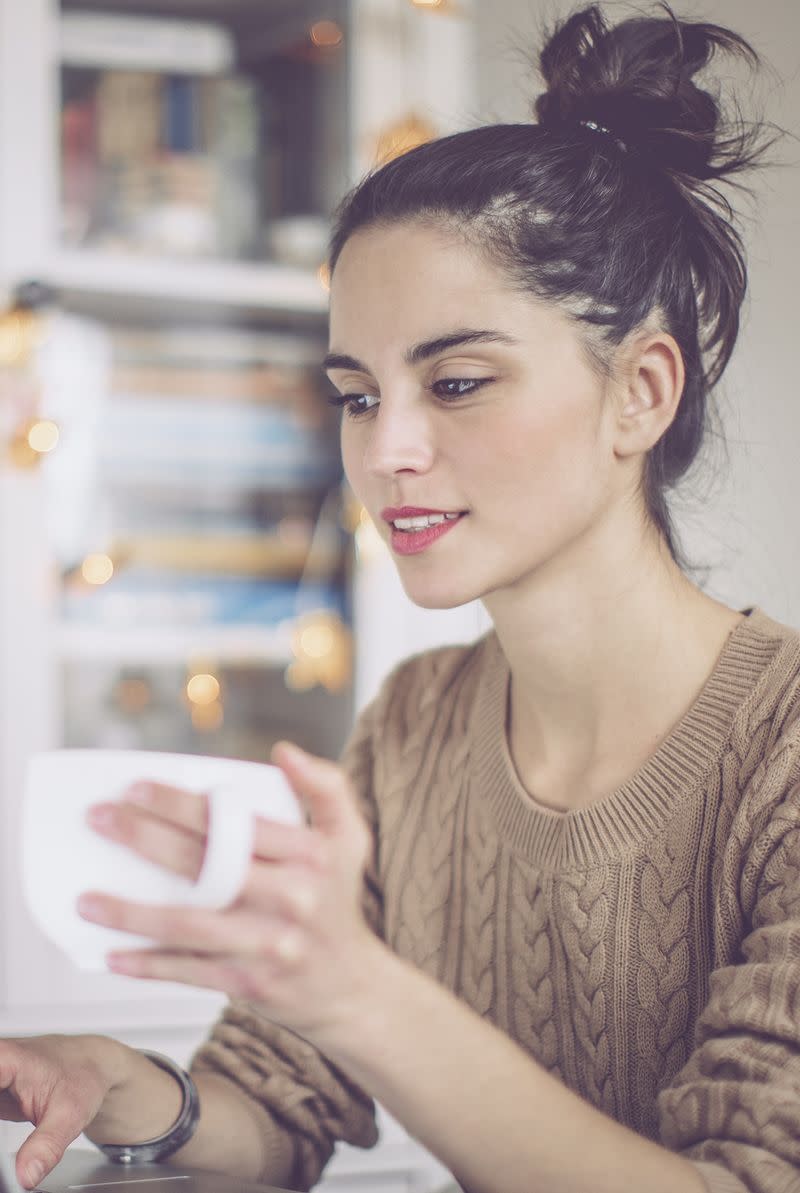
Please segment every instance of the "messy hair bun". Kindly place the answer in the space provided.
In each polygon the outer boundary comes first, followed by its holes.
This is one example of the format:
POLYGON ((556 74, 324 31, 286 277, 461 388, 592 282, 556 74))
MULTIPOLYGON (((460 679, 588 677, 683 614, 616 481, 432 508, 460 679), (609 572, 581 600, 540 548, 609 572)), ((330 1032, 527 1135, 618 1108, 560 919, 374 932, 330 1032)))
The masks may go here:
POLYGON ((637 16, 609 27, 598 4, 579 10, 555 28, 540 51, 540 68, 547 88, 535 102, 536 124, 490 125, 445 137, 414 149, 372 173, 346 197, 337 214, 331 244, 331 270, 346 241, 361 227, 425 217, 455 225, 491 256, 513 281, 535 297, 555 302, 582 326, 588 357, 606 376, 612 373, 616 347, 651 316, 677 340, 687 369, 684 391, 673 422, 645 459, 643 493, 647 512, 679 566, 688 568, 671 521, 665 493, 689 471, 701 448, 708 423, 709 397, 734 351, 747 279, 745 256, 732 205, 719 185, 758 163, 773 140, 764 125, 745 123, 736 107, 730 116, 721 100, 694 80, 720 51, 757 66, 754 49, 737 33, 717 25, 679 20, 667 4, 659 4, 653 17, 637 16))
POLYGON ((714 24, 680 22, 665 3, 663 19, 632 18, 610 28, 596 5, 575 14, 557 28, 541 52, 539 65, 548 90, 536 99, 535 112, 540 126, 562 131, 588 121, 613 131, 623 146, 663 168, 700 181, 723 178, 751 166, 760 154, 761 130, 740 122, 727 126, 717 99, 693 80, 719 49, 741 58, 754 68, 758 65, 757 54, 737 33, 714 24))

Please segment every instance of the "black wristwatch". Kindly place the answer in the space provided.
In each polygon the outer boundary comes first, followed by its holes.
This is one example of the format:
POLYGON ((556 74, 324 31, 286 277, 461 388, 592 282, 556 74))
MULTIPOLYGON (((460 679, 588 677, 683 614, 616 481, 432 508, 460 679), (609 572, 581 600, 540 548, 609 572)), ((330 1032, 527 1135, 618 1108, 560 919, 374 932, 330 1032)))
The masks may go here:
POLYGON ((182 1147, 194 1135, 200 1116, 200 1103, 197 1089, 191 1075, 169 1058, 159 1053, 142 1049, 141 1053, 158 1066, 171 1074, 181 1087, 183 1100, 178 1117, 171 1127, 162 1135, 140 1143, 120 1144, 103 1143, 94 1145, 113 1162, 127 1165, 154 1162, 164 1159, 182 1147))

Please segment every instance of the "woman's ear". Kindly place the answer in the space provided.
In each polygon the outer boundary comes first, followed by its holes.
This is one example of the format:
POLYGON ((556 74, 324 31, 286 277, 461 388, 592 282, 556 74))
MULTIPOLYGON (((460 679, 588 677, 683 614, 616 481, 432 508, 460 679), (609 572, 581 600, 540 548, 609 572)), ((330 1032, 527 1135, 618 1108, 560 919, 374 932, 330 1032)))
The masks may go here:
POLYGON ((685 369, 681 351, 673 336, 660 332, 635 340, 624 353, 618 397, 618 412, 615 431, 614 451, 619 458, 646 453, 661 439, 675 418, 685 383, 685 369))

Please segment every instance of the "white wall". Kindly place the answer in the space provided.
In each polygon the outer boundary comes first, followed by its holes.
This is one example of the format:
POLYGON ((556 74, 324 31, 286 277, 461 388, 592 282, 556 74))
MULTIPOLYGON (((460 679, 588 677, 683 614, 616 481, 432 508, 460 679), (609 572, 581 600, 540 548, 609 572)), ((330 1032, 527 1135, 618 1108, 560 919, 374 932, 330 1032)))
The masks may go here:
MULTIPOLYGON (((707 590, 737 608, 756 603, 773 617, 800 627, 800 551, 798 547, 798 446, 800 442, 800 401, 794 317, 800 273, 800 147, 787 138, 782 155, 788 165, 754 175, 758 206, 750 208, 745 233, 750 269, 750 291, 737 350, 717 394, 731 460, 718 455, 698 481, 685 489, 686 499, 695 503, 690 513, 675 504, 676 520, 693 561, 712 567, 707 590)), ((560 0, 537 3, 532 0, 479 0, 477 7, 479 58, 477 120, 524 121, 541 86, 532 65, 541 42, 540 26, 579 7, 560 0)), ((800 124, 800 73, 797 50, 800 39, 800 5, 794 0, 704 0, 672 0, 677 15, 726 25, 745 37, 770 64, 756 93, 768 118, 797 135, 800 124)), ((608 19, 615 21, 630 13, 629 5, 615 3, 604 6, 608 19)), ((756 114, 748 104, 746 114, 756 114)))

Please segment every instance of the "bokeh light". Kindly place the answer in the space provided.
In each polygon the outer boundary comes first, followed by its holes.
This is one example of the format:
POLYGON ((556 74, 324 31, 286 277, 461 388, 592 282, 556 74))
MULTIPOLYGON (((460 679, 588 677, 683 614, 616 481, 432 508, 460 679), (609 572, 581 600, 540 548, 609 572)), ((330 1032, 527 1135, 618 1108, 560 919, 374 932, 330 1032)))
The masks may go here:
POLYGON ((336 48, 343 42, 344 36, 342 29, 334 20, 320 20, 312 24, 309 30, 310 39, 315 46, 327 49, 336 48))
POLYGON ((87 556, 83 561, 81 567, 81 575, 86 582, 93 585, 103 585, 111 579, 114 573, 114 565, 112 560, 107 554, 98 553, 87 556))
POLYGON ((58 443, 60 434, 58 425, 50 420, 37 420, 30 427, 27 434, 27 441, 33 451, 42 454, 52 451, 58 443))
POLYGON ((220 685, 218 680, 214 675, 207 673, 200 673, 192 676, 188 681, 186 687, 186 694, 190 702, 195 705, 211 705, 217 701, 220 693, 220 685))

